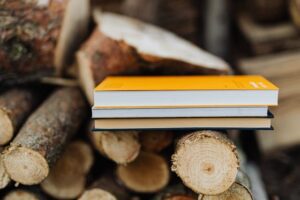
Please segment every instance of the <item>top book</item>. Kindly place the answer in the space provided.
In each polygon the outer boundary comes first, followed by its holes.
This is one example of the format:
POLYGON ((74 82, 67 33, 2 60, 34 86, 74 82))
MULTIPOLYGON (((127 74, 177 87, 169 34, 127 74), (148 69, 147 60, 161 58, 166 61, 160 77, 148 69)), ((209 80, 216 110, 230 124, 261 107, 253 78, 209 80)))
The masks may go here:
POLYGON ((113 76, 107 78, 94 89, 94 107, 99 108, 141 108, 178 107, 220 107, 243 106, 276 106, 278 103, 278 88, 270 82, 261 76, 123 76, 121 77, 113 76))

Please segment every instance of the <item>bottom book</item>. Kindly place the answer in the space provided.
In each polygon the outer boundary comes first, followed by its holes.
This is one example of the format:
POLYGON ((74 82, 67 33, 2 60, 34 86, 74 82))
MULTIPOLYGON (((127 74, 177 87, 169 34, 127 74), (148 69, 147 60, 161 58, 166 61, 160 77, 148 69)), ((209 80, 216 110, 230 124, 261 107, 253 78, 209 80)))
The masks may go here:
POLYGON ((249 118, 132 118, 126 119, 118 118, 110 119, 104 118, 98 119, 94 119, 94 130, 136 130, 159 129, 272 129, 271 124, 271 120, 272 116, 267 117, 249 118))

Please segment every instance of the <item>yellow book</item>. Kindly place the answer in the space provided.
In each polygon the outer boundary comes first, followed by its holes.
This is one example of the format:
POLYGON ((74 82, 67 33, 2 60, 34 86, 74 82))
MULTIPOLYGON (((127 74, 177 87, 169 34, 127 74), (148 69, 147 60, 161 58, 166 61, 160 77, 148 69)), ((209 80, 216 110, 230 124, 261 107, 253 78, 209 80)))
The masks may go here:
POLYGON ((239 106, 273 106, 278 104, 278 88, 262 76, 145 76, 125 76, 120 77, 116 76, 106 78, 103 82, 96 87, 94 93, 94 106, 97 108, 149 108, 172 107, 216 107, 239 106))

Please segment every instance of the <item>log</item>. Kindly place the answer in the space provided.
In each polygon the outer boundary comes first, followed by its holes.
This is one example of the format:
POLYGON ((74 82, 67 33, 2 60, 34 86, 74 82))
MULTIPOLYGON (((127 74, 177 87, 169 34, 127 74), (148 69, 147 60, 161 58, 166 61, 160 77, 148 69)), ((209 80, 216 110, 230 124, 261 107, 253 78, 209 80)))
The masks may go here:
POLYGON ((86 182, 86 175, 90 170, 92 166, 93 162, 93 153, 91 147, 86 143, 82 141, 74 141, 68 145, 64 152, 55 165, 50 171, 49 176, 41 183, 41 187, 44 192, 57 199, 73 199, 78 197, 84 190, 86 182))
POLYGON ((38 188, 32 188, 28 189, 15 189, 9 192, 4 196, 3 200, 44 200, 48 199, 41 193, 36 189, 38 188))
POLYGON ((295 26, 299 29, 300 29, 300 1, 298 0, 291 0, 289 3, 289 12, 293 22, 295 26))
POLYGON ((140 141, 141 142, 142 150, 149 152, 155 152, 157 153, 161 151, 167 147, 172 143, 173 139, 173 133, 169 131, 145 131, 147 132, 143 132, 139 133, 140 141))
POLYGON ((219 132, 211 131, 199 131, 186 135, 178 141, 175 152, 172 157, 172 169, 182 180, 185 185, 197 193, 212 195, 217 195, 227 190, 234 183, 239 167, 239 162, 236 147, 231 141, 219 132))
POLYGON ((197 196, 187 189, 183 184, 179 183, 173 185, 169 185, 166 187, 161 191, 154 196, 151 200, 195 200, 197 196))
POLYGON ((167 197, 162 200, 194 200, 196 199, 192 197, 187 195, 174 195, 167 197))
POLYGON ((37 184, 44 180, 49 175, 49 169, 56 161, 61 153, 67 142, 78 129, 85 118, 87 110, 86 102, 78 88, 63 88, 56 91, 30 116, 8 148, 4 153, 3 161, 7 172, 12 180, 25 185, 37 184))
POLYGON ((114 132, 108 131, 96 131, 90 133, 90 137, 93 144, 97 151, 106 157, 110 159, 119 164, 126 164, 136 159, 139 154, 140 150, 140 145, 138 135, 139 134, 135 131, 118 131, 114 132))
POLYGON ((0 127, 2 127, 0 130, 0 146, 6 144, 10 141, 32 111, 37 105, 39 101, 38 95, 34 91, 27 89, 19 89, 15 88, 10 90, 9 90, 4 93, 0 96, 0 127))
POLYGON ((97 10, 94 13, 95 20, 98 25, 90 37, 76 54, 78 66, 80 82, 91 104, 93 101, 93 92, 94 86, 100 83, 107 75, 150 74, 156 74, 160 75, 165 74, 171 75, 202 74, 227 74, 230 70, 227 64, 222 60, 206 52, 186 41, 169 32, 149 24, 124 16, 111 13, 102 13, 97 10))
POLYGON ((2 154, 2 150, 0 148, 0 190, 6 187, 11 181, 7 173, 5 167, 4 169, 4 165, 2 156, 1 152, 2 154))
POLYGON ((229 189, 222 193, 217 195, 204 195, 200 194, 198 198, 198 200, 228 200, 226 199, 235 200, 253 200, 252 193, 251 195, 250 189, 249 180, 247 176, 243 172, 239 171, 235 184, 234 182, 229 189))
POLYGON ((167 162, 164 158, 156 154, 152 153, 145 152, 141 152, 138 158, 134 161, 126 165, 118 165, 116 173, 118 178, 125 187, 132 191, 140 193, 151 193, 156 192, 160 190, 165 187, 169 183, 170 175, 167 162))
POLYGON ((100 200, 98 199, 105 200, 117 200, 117 198, 112 194, 104 190, 100 189, 90 189, 92 190, 85 191, 82 195, 78 200, 100 200))
POLYGON ((0 71, 3 72, 0 76, 0 82, 12 81, 7 79, 11 78, 16 80, 23 79, 28 76, 32 76, 34 79, 57 72, 62 72, 64 67, 70 62, 70 59, 81 41, 85 36, 87 32, 89 19, 89 1, 65 0, 45 0, 29 1, 5 0, 0 3, 2 11, 2 19, 3 19, 0 36, 1 38, 0 47, 0 63, 1 61, 0 71))
POLYGON ((4 196, 3 200, 39 200, 39 198, 34 194, 28 191, 24 190, 23 190, 17 189, 19 190, 14 190, 10 192, 6 195, 4 196))

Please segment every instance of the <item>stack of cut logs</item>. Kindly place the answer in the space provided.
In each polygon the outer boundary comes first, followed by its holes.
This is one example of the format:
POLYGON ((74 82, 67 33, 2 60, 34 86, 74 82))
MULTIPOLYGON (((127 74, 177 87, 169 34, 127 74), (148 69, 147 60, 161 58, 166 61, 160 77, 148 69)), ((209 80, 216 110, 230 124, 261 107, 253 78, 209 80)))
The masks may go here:
POLYGON ((97 25, 91 35, 80 47, 80 43, 88 36, 89 17, 92 9, 88 1, 66 0, 0 0, 2 18, 0 37, 0 83, 7 86, 1 88, 0 101, 0 193, 5 200, 22 199, 101 199, 106 200, 125 199, 197 200, 219 199, 243 200, 252 199, 249 182, 238 157, 238 150, 231 140, 223 133, 212 131, 198 131, 191 133, 176 133, 168 131, 139 132, 135 131, 105 132, 91 132, 89 104, 92 103, 92 92, 94 87, 109 75, 137 74, 141 75, 154 74, 158 75, 163 74, 181 75, 188 74, 230 74, 230 69, 226 63, 171 33, 151 25, 120 15, 94 11, 94 20, 97 25))

